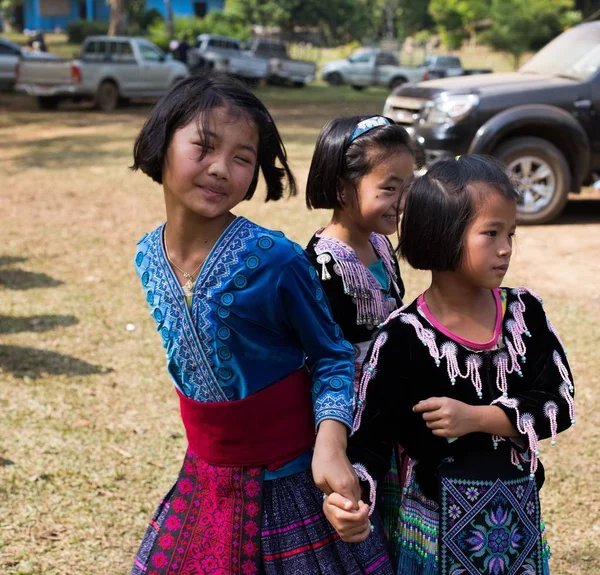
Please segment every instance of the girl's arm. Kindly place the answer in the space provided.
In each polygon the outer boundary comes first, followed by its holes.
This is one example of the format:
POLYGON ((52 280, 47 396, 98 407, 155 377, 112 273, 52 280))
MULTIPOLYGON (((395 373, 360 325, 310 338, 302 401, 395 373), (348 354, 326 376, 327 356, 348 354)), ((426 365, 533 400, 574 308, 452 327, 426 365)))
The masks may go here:
POLYGON ((502 409, 494 405, 484 406, 475 406, 447 397, 433 397, 416 404, 412 410, 416 413, 421 413, 424 421, 434 435, 448 439, 461 437, 470 433, 478 432, 507 437, 517 437, 519 433, 502 409))
POLYGON ((313 382, 312 389, 317 435, 313 457, 313 473, 316 484, 326 493, 335 491, 350 499, 356 507, 360 496, 360 488, 355 474, 345 454, 348 434, 351 428, 354 403, 354 355, 352 345, 343 339, 341 329, 334 323, 326 296, 307 257, 299 249, 288 262, 283 262, 276 289, 279 300, 277 308, 290 330, 298 339, 307 356, 307 363, 313 382))
POLYGON ((523 338, 526 350, 524 356, 519 359, 525 376, 509 390, 508 397, 499 399, 494 402, 505 414, 522 437, 532 443, 536 443, 536 437, 540 439, 551 438, 554 443, 557 434, 565 430, 575 423, 573 378, 562 343, 546 316, 540 300, 523 288, 519 288, 518 302, 513 305, 519 305, 526 325, 527 331, 523 338))

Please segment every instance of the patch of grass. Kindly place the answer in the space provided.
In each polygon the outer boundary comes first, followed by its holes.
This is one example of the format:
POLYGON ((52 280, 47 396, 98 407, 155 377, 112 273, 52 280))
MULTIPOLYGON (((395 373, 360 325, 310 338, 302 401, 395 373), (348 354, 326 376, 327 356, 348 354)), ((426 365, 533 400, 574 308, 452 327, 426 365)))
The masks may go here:
MULTIPOLYGON (((18 103, 0 118, 1 161, 0 302, 0 571, 4 574, 128 573, 150 515, 176 478, 186 446, 174 391, 164 366, 164 353, 133 270, 132 260, 137 239, 163 221, 164 213, 161 189, 144 176, 129 172, 132 142, 150 108, 138 106, 107 115, 70 105, 58 112, 41 112, 18 103)), ((560 437, 555 449, 544 443, 541 455, 547 469, 547 483, 541 494, 553 552, 552 572, 562 575, 597 575, 600 571, 600 549, 597 535, 600 528, 599 458, 600 360, 597 352, 600 312, 600 260, 592 255, 600 248, 600 204, 588 193, 583 214, 576 209, 552 226, 520 229, 517 251, 507 285, 525 284, 544 295, 548 312, 568 347, 577 386, 577 426, 560 437)), ((335 115, 381 112, 385 90, 353 91, 312 86, 302 90, 265 88, 258 91, 273 113, 286 144, 302 191, 317 134, 323 124, 335 115)), ((302 244, 330 217, 326 211, 306 212, 303 196, 276 203, 262 203, 260 189, 253 200, 240 206, 237 212, 285 233, 302 244)), ((427 275, 402 267, 409 294, 413 298, 427 285, 427 275)))

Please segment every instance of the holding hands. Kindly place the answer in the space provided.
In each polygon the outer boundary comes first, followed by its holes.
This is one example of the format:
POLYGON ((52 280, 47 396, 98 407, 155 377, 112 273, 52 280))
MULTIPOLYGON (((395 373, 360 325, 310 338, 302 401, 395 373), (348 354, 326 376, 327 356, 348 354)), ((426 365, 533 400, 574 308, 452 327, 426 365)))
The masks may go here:
POLYGON ((422 413, 423 420, 434 435, 448 439, 453 438, 457 438, 478 431, 478 420, 476 407, 457 400, 446 397, 431 397, 418 403, 413 407, 413 411, 417 413, 422 413))
POLYGON ((324 496, 323 510, 326 517, 331 524, 336 530, 342 540, 349 543, 357 543, 366 540, 371 532, 371 526, 369 518, 369 506, 361 500, 358 503, 358 509, 353 509, 352 502, 336 492, 324 496))

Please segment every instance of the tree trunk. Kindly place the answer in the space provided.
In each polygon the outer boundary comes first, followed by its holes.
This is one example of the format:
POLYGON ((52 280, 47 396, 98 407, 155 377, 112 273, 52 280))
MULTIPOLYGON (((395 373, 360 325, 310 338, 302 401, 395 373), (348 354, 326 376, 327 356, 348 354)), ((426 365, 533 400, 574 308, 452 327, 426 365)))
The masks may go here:
POLYGON ((110 21, 108 35, 111 36, 115 36, 119 35, 123 32, 124 14, 123 15, 125 0, 110 0, 110 21))
POLYGON ((512 54, 513 60, 513 68, 516 72, 519 68, 522 55, 521 53, 514 53, 512 54))

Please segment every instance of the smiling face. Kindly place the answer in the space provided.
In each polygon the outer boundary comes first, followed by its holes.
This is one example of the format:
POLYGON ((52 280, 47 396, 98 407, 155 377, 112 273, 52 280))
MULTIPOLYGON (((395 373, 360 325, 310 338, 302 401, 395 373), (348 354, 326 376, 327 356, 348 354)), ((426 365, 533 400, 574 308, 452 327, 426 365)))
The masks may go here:
POLYGON ((402 150, 385 156, 382 160, 375 163, 375 167, 359 181, 357 188, 356 201, 349 203, 341 210, 348 219, 355 225, 366 231, 389 235, 397 232, 398 220, 403 194, 413 176, 414 164, 414 158, 408 151, 402 150))
POLYGON ((512 245, 516 227, 516 201, 503 195, 485 184, 473 184, 472 192, 477 207, 475 215, 465 232, 462 257, 456 272, 462 275, 471 285, 490 289, 499 288, 508 269, 512 253, 512 245))
POLYGON ((167 152, 163 174, 163 185, 168 205, 175 209, 180 209, 208 219, 216 218, 225 215, 245 198, 256 172, 259 137, 256 124, 244 115, 223 107, 212 109, 207 116, 208 132, 204 134, 200 132, 202 123, 196 119, 177 131, 174 135, 167 152))

